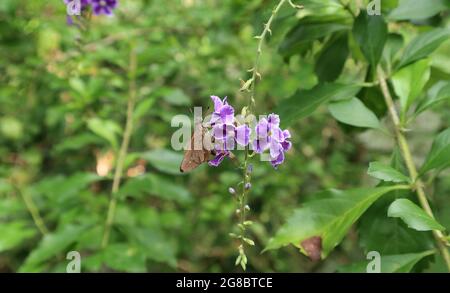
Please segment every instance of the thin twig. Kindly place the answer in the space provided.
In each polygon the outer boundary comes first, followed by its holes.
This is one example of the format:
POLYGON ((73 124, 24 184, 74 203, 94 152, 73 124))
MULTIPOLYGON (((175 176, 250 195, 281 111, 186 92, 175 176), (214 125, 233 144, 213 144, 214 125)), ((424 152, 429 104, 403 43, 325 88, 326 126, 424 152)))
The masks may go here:
POLYGON ((127 153, 130 140, 133 129, 133 116, 136 99, 136 80, 137 62, 137 58, 134 45, 132 45, 130 54, 129 69, 129 91, 127 107, 127 113, 125 129, 121 146, 117 160, 113 181, 110 200, 102 243, 102 248, 105 248, 108 244, 111 230, 114 219, 117 202, 116 193, 118 192, 122 176, 124 164, 127 153))
POLYGON ((18 188, 16 188, 16 190, 19 194, 23 200, 32 218, 35 225, 43 236, 49 233, 49 231, 45 224, 45 223, 40 215, 40 213, 32 198, 27 191, 22 191, 18 188))

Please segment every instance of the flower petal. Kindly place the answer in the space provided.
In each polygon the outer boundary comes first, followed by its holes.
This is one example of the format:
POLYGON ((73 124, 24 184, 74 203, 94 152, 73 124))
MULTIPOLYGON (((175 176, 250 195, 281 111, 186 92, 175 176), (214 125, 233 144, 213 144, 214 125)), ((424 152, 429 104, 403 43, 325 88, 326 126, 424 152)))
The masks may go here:
POLYGON ((284 136, 282 131, 281 130, 278 126, 274 126, 271 130, 271 134, 270 137, 278 142, 283 142, 284 140, 284 136))
POLYGON ((273 113, 268 116, 268 123, 272 125, 273 126, 279 127, 280 121, 279 115, 273 113))
POLYGON ((219 112, 220 110, 221 107, 222 109, 223 104, 222 100, 217 96, 211 96, 211 98, 214 104, 214 112, 219 112))
POLYGON ((209 165, 212 166, 217 167, 229 153, 227 152, 220 152, 218 153, 217 153, 214 159, 208 162, 209 165))
POLYGON ((276 159, 271 161, 272 166, 275 168, 277 168, 277 166, 284 162, 284 154, 285 153, 281 152, 280 153, 276 159))
POLYGON ((269 126, 267 120, 264 118, 262 118, 258 123, 256 126, 256 134, 258 138, 264 138, 268 136, 269 129, 268 126, 269 126))
POLYGON ((257 153, 261 153, 265 151, 269 146, 269 141, 267 137, 266 138, 256 139, 253 142, 252 147, 253 151, 257 153))
POLYGON ((227 124, 222 123, 218 124, 215 124, 213 127, 213 137, 217 139, 223 139, 226 137, 234 137, 235 131, 235 126, 231 124, 227 124))
POLYGON ((281 144, 275 140, 271 140, 270 143, 270 154, 271 158, 277 158, 279 156, 280 152, 283 152, 281 144))
POLYGON ((292 146, 292 143, 290 141, 286 140, 282 142, 281 141, 282 148, 283 146, 284 151, 288 151, 292 146))
POLYGON ((246 124, 236 127, 236 131, 235 136, 236 142, 241 145, 244 146, 248 145, 249 141, 249 138, 251 130, 246 124))
POLYGON ((291 138, 291 133, 290 135, 289 129, 288 131, 287 129, 283 131, 284 140, 285 139, 291 138))
POLYGON ((234 109, 232 106, 228 105, 224 105, 220 110, 220 116, 222 120, 223 123, 227 123, 230 124, 234 122, 234 109))

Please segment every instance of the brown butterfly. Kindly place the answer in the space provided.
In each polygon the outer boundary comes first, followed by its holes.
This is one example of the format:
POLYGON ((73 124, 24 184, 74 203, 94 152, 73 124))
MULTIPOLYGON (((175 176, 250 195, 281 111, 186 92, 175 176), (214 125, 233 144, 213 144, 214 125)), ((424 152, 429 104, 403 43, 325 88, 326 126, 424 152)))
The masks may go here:
POLYGON ((200 165, 208 161, 211 153, 214 153, 210 150, 213 148, 206 149, 204 143, 204 138, 207 133, 206 129, 201 122, 197 122, 194 128, 194 132, 190 140, 189 145, 186 150, 182 161, 180 167, 180 172, 187 172, 192 170, 196 168, 200 165))

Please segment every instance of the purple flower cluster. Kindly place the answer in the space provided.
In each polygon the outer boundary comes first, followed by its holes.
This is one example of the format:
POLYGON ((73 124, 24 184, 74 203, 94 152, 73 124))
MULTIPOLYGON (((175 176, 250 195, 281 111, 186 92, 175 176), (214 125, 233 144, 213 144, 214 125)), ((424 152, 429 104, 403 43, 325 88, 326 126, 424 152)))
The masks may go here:
POLYGON ((289 130, 280 130, 280 119, 278 115, 274 114, 270 114, 267 119, 263 118, 259 121, 255 128, 255 135, 254 140, 250 143, 250 137, 252 130, 245 124, 239 124, 234 114, 234 108, 228 103, 225 97, 222 101, 218 96, 211 96, 214 104, 214 111, 211 116, 209 124, 212 130, 212 136, 214 139, 215 158, 208 163, 212 166, 217 166, 222 162, 225 157, 231 157, 231 151, 235 149, 236 144, 244 147, 248 145, 256 153, 261 154, 267 151, 270 157, 271 164, 276 168, 279 165, 284 162, 284 153, 290 149, 292 145, 290 141, 291 136, 289 130))
POLYGON ((284 162, 284 153, 290 149, 292 145, 289 139, 291 138, 290 132, 287 130, 281 130, 280 125, 280 119, 278 115, 274 114, 270 114, 267 119, 263 117, 256 126, 256 137, 253 143, 253 150, 257 153, 262 153, 268 149, 270 155, 271 163, 275 168, 279 165, 284 162))
POLYGON ((214 159, 208 163, 212 166, 217 166, 222 162, 225 157, 229 157, 231 155, 230 151, 235 149, 236 144, 244 147, 248 145, 251 131, 249 127, 244 124, 240 125, 239 126, 234 114, 234 108, 227 103, 226 97, 222 100, 216 96, 211 96, 214 104, 214 110, 210 121, 210 125, 212 128, 212 135, 214 139, 214 148, 216 155, 214 159))
MULTIPOLYGON (((85 10, 86 9, 90 6, 92 7, 92 10, 95 15, 100 15, 102 14, 107 15, 111 15, 113 14, 113 10, 117 7, 118 3, 118 0, 80 0, 81 10, 85 10)), ((77 0, 64 0, 65 4, 68 5, 72 3, 72 2, 77 0)))

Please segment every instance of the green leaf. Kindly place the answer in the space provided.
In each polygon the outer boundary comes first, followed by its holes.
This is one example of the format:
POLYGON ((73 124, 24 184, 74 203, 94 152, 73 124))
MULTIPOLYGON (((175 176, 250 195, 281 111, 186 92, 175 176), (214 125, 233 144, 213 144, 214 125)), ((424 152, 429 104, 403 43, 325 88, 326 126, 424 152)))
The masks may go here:
POLYGON ((338 34, 333 38, 330 39, 318 55, 317 60, 315 64, 315 72, 320 82, 330 82, 336 80, 342 72, 344 65, 347 59, 349 53, 348 44, 348 36, 345 32, 341 34, 338 34))
POLYGON ((133 119, 136 120, 137 120, 145 115, 153 105, 154 104, 156 100, 156 96, 151 96, 139 102, 136 107, 133 113, 133 119))
POLYGON ((102 144, 103 140, 96 135, 92 133, 88 132, 90 133, 83 133, 69 137, 65 138, 61 143, 57 144, 54 148, 55 152, 74 151, 84 148, 91 144, 102 144))
POLYGON ((430 68, 428 59, 424 59, 416 62, 408 66, 401 69, 395 73, 392 77, 392 81, 394 88, 395 92, 399 98, 402 110, 402 114, 405 115, 411 105, 423 91, 425 85, 430 77, 430 68))
POLYGON ((167 89, 167 91, 165 92, 163 97, 165 101, 173 105, 186 106, 191 104, 191 99, 180 89, 167 89))
POLYGON ((270 240, 265 250, 276 249, 289 244, 292 244, 300 248, 302 252, 306 254, 300 243, 312 237, 320 237, 322 241, 322 258, 326 257, 332 249, 340 243, 353 223, 379 198, 383 195, 393 190, 399 189, 399 186, 387 186, 389 187, 366 188, 360 188, 343 191, 337 190, 330 190, 320 194, 318 199, 307 202, 300 208, 296 209, 292 215, 288 218, 287 223, 280 228, 274 238, 270 240))
POLYGON ((37 231, 35 228, 31 228, 29 224, 24 221, 15 221, 10 223, 2 223, 0 226, 0 253, 10 249, 17 248, 23 244, 27 240, 28 240, 36 235, 37 231))
POLYGON ((450 166, 450 127, 436 136, 433 142, 431 149, 426 158, 425 161, 420 170, 420 174, 423 174, 428 171, 434 169, 442 169, 446 168, 450 166))
POLYGON ((93 132, 100 137, 101 137, 108 141, 113 148, 117 150, 118 149, 117 134, 120 134, 122 131, 120 126, 113 121, 111 120, 102 120, 98 118, 92 118, 88 120, 87 124, 89 129, 93 132))
POLYGON ((299 90, 291 97, 280 102, 275 111, 277 113, 283 118, 282 123, 284 127, 291 125, 294 121, 308 116, 315 111, 318 106, 331 99, 335 99, 336 100, 350 98, 359 91, 360 87, 354 84, 349 85, 334 83, 317 84, 314 88, 307 90, 299 90))
MULTIPOLYGON (((394 255, 381 255, 380 262, 381 265, 380 268, 381 273, 406 273, 410 272, 417 263, 425 257, 435 253, 434 249, 429 251, 418 253, 413 253, 394 255)), ((367 260, 338 268, 338 272, 345 273, 367 273, 367 267, 371 260, 367 260)))
POLYGON ((142 154, 142 158, 152 165, 154 167, 160 171, 166 173, 174 175, 183 175, 180 171, 180 165, 183 158, 183 152, 176 152, 164 149, 156 149, 158 150, 153 150, 142 154))
POLYGON ((440 12, 449 9, 449 4, 448 0, 428 0, 424 1, 410 0, 402 0, 399 5, 396 9, 392 10, 388 17, 391 20, 400 20, 423 19, 428 18, 435 15, 440 12))
POLYGON ((146 264, 146 259, 145 254, 141 250, 134 246, 129 244, 121 243, 111 244, 103 251, 101 255, 101 259, 108 267, 117 271, 134 273, 145 272, 147 271, 146 264))
POLYGON ((136 246, 143 252, 146 257, 154 261, 166 263, 173 267, 177 266, 176 265, 176 248, 173 242, 163 233, 157 229, 153 229, 136 227, 123 227, 125 232, 136 246))
POLYGON ((31 252, 26 259, 24 264, 20 267, 19 272, 34 272, 40 266, 45 262, 52 258, 61 253, 65 254, 65 253, 69 251, 65 251, 71 244, 75 243, 80 236, 87 228, 87 226, 64 226, 64 229, 57 232, 45 235, 39 244, 38 247, 31 251, 31 252))
POLYGON ((301 53, 310 47, 314 41, 327 36, 335 32, 346 30, 349 28, 348 23, 349 18, 341 16, 319 17, 313 17, 309 16, 302 19, 287 33, 279 48, 280 54, 286 57, 296 54, 301 53))
POLYGON ((359 99, 355 98, 349 99, 331 103, 329 104, 328 108, 332 116, 337 120, 343 123, 358 127, 381 128, 380 122, 375 114, 362 103, 359 99))
POLYGON ((356 19, 355 19, 353 27, 353 33, 354 37, 366 59, 368 60, 371 66, 375 68, 379 61, 383 52, 383 49, 387 39, 388 34, 387 25, 384 20, 382 16, 374 15, 369 17, 366 12, 362 11, 356 19))
POLYGON ((389 207, 388 212, 389 217, 401 218, 409 227, 418 231, 444 230, 446 229, 434 219, 427 214, 424 210, 415 204, 411 201, 403 198, 395 200, 389 207))
POLYGON ((421 100, 415 111, 416 115, 421 113, 429 109, 434 107, 447 100, 450 100, 450 82, 445 83, 443 81, 442 83, 438 83, 431 89, 435 88, 435 86, 439 87, 437 90, 435 89, 434 92, 428 94, 427 98, 421 100))
POLYGON ((85 189, 92 183, 97 181, 101 179, 101 177, 93 173, 83 173, 79 172, 67 177, 60 175, 52 177, 47 177, 40 181, 30 188, 30 191, 33 192, 45 195, 47 199, 51 200, 53 202, 59 206, 62 205, 77 196, 81 190, 85 189))
POLYGON ((449 39, 450 33, 450 29, 446 28, 437 28, 430 31, 421 34, 411 41, 405 49, 403 55, 397 68, 400 68, 405 66, 416 61, 427 57, 435 50, 445 41, 449 39))
POLYGON ((392 167, 379 162, 371 162, 369 165, 368 174, 371 176, 384 181, 393 182, 410 182, 410 181, 409 177, 408 177, 392 167))
POLYGON ((128 179, 119 191, 119 196, 129 196, 137 198, 142 197, 143 194, 149 194, 157 196, 163 199, 175 201, 182 203, 190 202, 192 200, 190 192, 182 185, 176 183, 172 180, 167 179, 161 176, 153 174, 146 174, 148 175, 139 176, 134 178, 128 179))
POLYGON ((382 56, 383 61, 387 64, 388 71, 391 71, 392 65, 396 59, 396 57, 402 48, 404 43, 403 36, 399 34, 393 33, 389 33, 387 39, 383 52, 383 58, 382 56))

